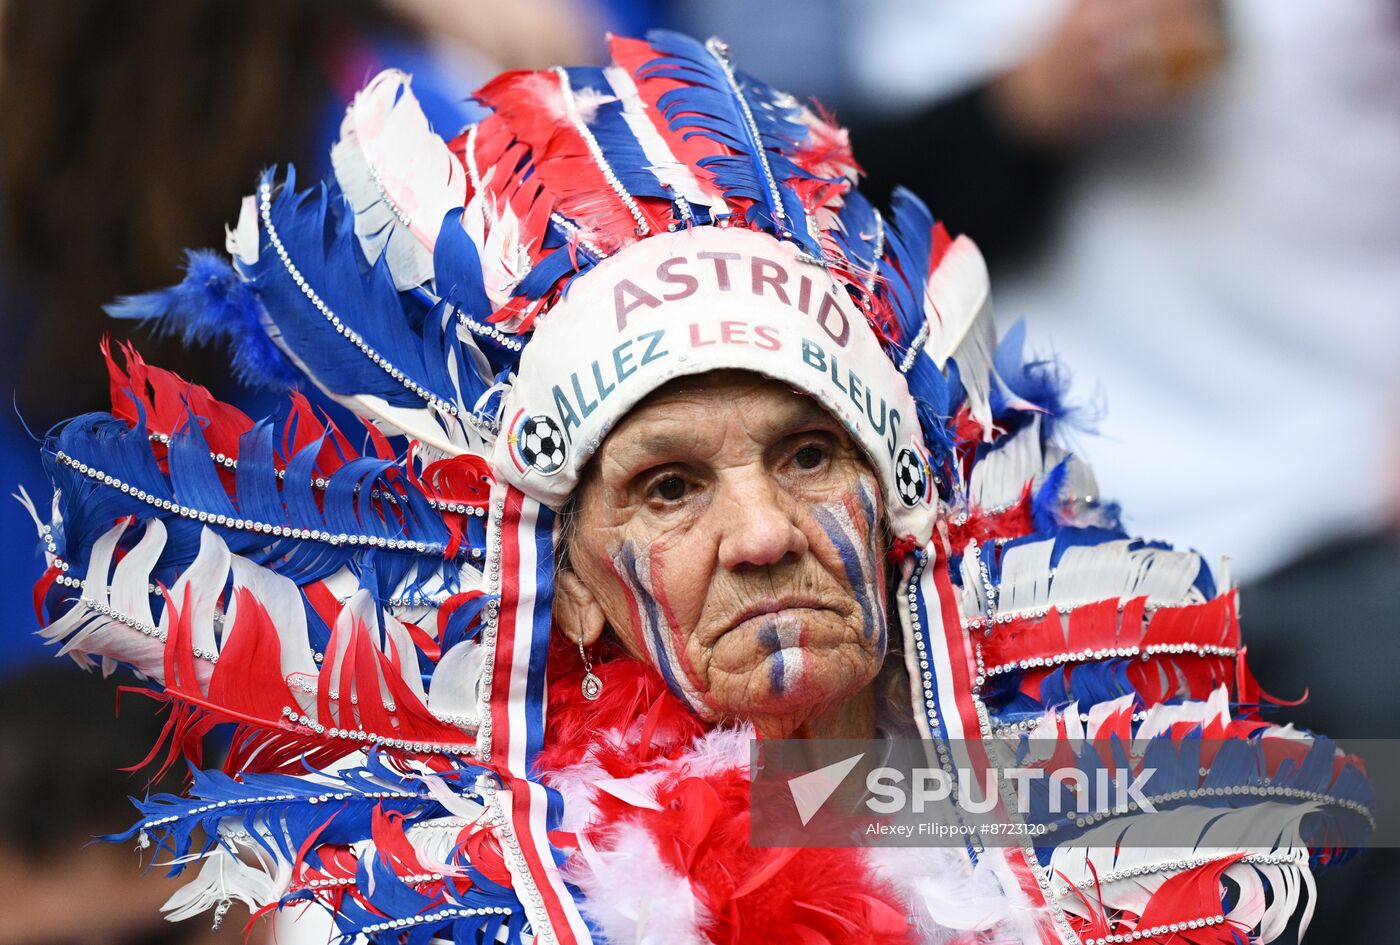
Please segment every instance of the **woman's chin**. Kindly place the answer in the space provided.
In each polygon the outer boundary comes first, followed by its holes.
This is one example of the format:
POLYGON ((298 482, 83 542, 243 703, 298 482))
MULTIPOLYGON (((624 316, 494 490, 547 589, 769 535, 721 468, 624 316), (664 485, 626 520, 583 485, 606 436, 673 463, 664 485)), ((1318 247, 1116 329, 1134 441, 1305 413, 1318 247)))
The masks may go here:
POLYGON ((869 684, 879 671, 873 661, 834 658, 834 654, 816 654, 795 650, 784 650, 770 656, 764 665, 751 671, 743 689, 744 695, 729 706, 727 714, 734 718, 754 722, 760 733, 768 737, 785 737, 782 733, 774 735, 771 730, 797 729, 816 717, 829 713, 839 714, 844 704, 869 684))

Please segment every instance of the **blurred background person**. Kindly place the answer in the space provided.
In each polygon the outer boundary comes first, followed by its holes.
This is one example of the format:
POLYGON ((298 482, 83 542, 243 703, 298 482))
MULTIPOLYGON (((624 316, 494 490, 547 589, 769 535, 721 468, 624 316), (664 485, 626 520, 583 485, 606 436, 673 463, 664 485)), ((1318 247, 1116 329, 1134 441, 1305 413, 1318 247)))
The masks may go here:
MULTIPOLYGON (((179 884, 132 870, 132 847, 90 842, 94 836, 125 830, 137 815, 121 798, 145 793, 149 772, 120 773, 143 758, 162 729, 145 700, 128 698, 122 713, 152 715, 147 726, 116 722, 111 686, 58 665, 33 632, 38 622, 24 601, 42 566, 32 521, 9 494, 22 485, 42 504, 48 503, 34 439, 60 418, 106 406, 108 390, 94 366, 100 334, 132 338, 151 361, 190 376, 227 377, 227 370, 199 367, 177 341, 153 339, 140 325, 108 319, 101 307, 120 296, 171 284, 185 246, 222 246, 222 233, 264 165, 291 159, 309 180, 329 171, 329 151, 350 97, 381 68, 396 67, 414 75, 414 91, 434 126, 452 133, 479 114, 467 95, 499 69, 598 60, 607 24, 638 30, 635 5, 536 0, 491 4, 434 0, 0 0, 0 483, 0 733, 0 945, 132 944, 242 941, 241 921, 212 934, 203 923, 166 924, 157 909, 179 884)), ((256 414, 274 403, 255 390, 221 389, 215 393, 256 414)), ((180 772, 163 789, 178 789, 180 772)))
MULTIPOLYGON (((600 57, 608 7, 565 0, 534 0, 492 5, 431 0, 200 0, 152 0, 135 5, 117 0, 0 0, 0 392, 0 475, 7 495, 22 484, 43 501, 35 444, 25 427, 40 435, 57 419, 104 406, 107 391, 98 373, 70 369, 99 357, 93 342, 104 332, 135 339, 150 360, 192 375, 200 372, 177 341, 154 339, 141 326, 109 319, 101 307, 118 297, 172 283, 185 246, 220 246, 223 231, 264 165, 289 159, 310 179, 329 171, 329 153, 349 99, 373 74, 392 65, 414 75, 414 91, 433 124, 454 132, 479 113, 467 97, 480 81, 502 69, 600 57)), ((27 516, 15 502, 0 502, 0 581, 11 582, 0 606, 7 627, 34 628, 18 587, 31 580, 39 559, 27 516)), ((0 638, 3 663, 28 662, 41 654, 27 633, 9 631, 0 638)), ((257 411, 256 391, 221 390, 215 393, 257 411)))
MULTIPOLYGON (((1107 497, 1124 501, 1134 530, 1170 541, 1193 540, 1209 555, 1228 554, 1238 582, 1251 665, 1265 688, 1283 697, 1302 697, 1305 673, 1316 685, 1295 716, 1306 726, 1350 737, 1393 737, 1399 705, 1389 673, 1400 661, 1400 76, 1400 5, 1391 0, 1341 0, 1325 4, 1248 0, 1016 0, 774 3, 757 23, 812 23, 805 37, 757 29, 735 0, 679 3, 686 27, 728 35, 739 57, 763 56, 770 80, 795 92, 850 89, 837 104, 876 187, 903 180, 955 231, 968 232, 990 256, 1000 318, 1028 318, 1032 337, 1073 371, 1072 398, 1092 408, 1098 435, 1080 440, 1107 497)), ((1400 855, 1370 851, 1347 879, 1322 874, 1324 907, 1310 936, 1325 943, 1393 937, 1400 912, 1375 890, 1400 888, 1400 855)))

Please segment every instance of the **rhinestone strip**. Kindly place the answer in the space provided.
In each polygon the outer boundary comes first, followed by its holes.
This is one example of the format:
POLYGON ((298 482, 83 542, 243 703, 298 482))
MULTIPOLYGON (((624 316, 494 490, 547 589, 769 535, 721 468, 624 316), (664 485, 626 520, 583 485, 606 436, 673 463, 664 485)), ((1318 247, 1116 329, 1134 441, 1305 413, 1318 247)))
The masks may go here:
MULTIPOLYGON (((1204 798, 1243 797, 1267 797, 1309 801, 1349 810, 1364 817, 1371 826, 1375 826, 1374 816, 1363 803, 1322 792, 1268 783, 1268 779, 1261 779, 1259 783, 1210 788, 1202 787, 1147 796, 1146 800, 1153 806, 1170 804, 1180 801, 1198 800, 1204 798)), ((1089 827, 1117 816, 1126 816, 1139 810, 1138 802, 1129 798, 1124 805, 1125 810, 1121 812, 1115 810, 1090 812, 1064 822, 1066 826, 1089 827)), ((1048 832, 1055 832, 1061 824, 1053 821, 1045 826, 1048 832)))
MULTIPOLYGON (((1040 864, 1033 841, 1026 836, 1019 845, 1019 849, 1036 881, 1043 899, 1060 931, 1063 942, 1073 944, 1081 941, 1052 890, 1050 870, 1040 864)), ((999 744, 995 742, 989 713, 980 695, 986 678, 980 641, 974 643, 976 672, 970 696, 978 721, 980 737, 990 760, 997 755, 999 744)), ((984 591, 989 624, 996 605, 996 591, 991 582, 987 563, 982 557, 977 542, 971 542, 970 549, 977 563, 979 577, 984 591)), ((997 779, 1004 803, 1008 811, 1015 810, 1016 799, 1013 785, 1006 779, 997 779)))
POLYGON ((374 547, 387 550, 412 551, 419 554, 445 556, 446 546, 441 544, 357 534, 336 533, 320 530, 278 525, 198 510, 149 493, 74 458, 59 450, 54 456, 57 460, 91 479, 127 494, 158 509, 190 519, 231 529, 267 534, 275 537, 324 542, 333 546, 374 547))
MULTIPOLYGON (((939 762, 952 792, 960 790, 959 782, 947 748, 946 738, 937 715, 933 673, 930 661, 929 643, 926 638, 926 629, 920 616, 919 584, 929 562, 928 551, 920 549, 915 555, 905 591, 908 606, 910 631, 915 643, 915 652, 918 660, 925 716, 939 762)), ((975 832, 967 836, 967 850, 974 861, 983 848, 975 832)))
POLYGON ((1179 932, 1222 924, 1227 920, 1223 913, 1212 916, 1159 925, 1129 933, 1111 935, 1095 939, 1087 938, 1083 940, 1083 945, 1116 945, 1148 939, 1179 932))
POLYGON ((1096 649, 1062 653, 1044 657, 1036 657, 992 666, 985 671, 985 675, 990 677, 1014 671, 1058 666, 1063 664, 1107 659, 1140 657, 1144 660, 1160 655, 1193 655, 1201 657, 1233 657, 1239 652, 1236 647, 1205 644, 1183 643, 1164 643, 1140 647, 1134 646, 1096 649))
POLYGON ((609 255, 605 253, 593 243, 583 236, 582 231, 575 223, 560 213, 556 212, 551 214, 550 219, 559 226, 598 260, 605 259, 609 255))
POLYGON ((335 727, 328 727, 309 716, 301 713, 297 707, 283 707, 283 715, 291 724, 303 727, 317 735, 324 735, 331 738, 375 746, 385 749, 408 751, 423 754, 435 754, 476 756, 476 746, 468 743, 449 743, 398 738, 370 732, 360 729, 346 729, 335 727))
POLYGON ((755 120, 746 97, 739 84, 729 60, 728 45, 716 38, 711 38, 705 45, 722 69, 744 117, 747 129, 755 146, 755 155, 763 171, 776 221, 783 229, 783 237, 791 237, 789 226, 776 182, 755 120))
POLYGON ((553 70, 557 75, 566 110, 570 123, 583 139, 593 159, 609 186, 628 210, 636 223, 637 236, 644 237, 651 233, 651 228, 633 196, 626 189, 607 160, 595 137, 580 115, 567 70, 557 65, 553 70))
MULTIPOLYGON (((873 295, 874 287, 879 275, 881 261, 884 254, 886 236, 883 215, 877 207, 872 207, 876 223, 875 243, 872 257, 873 261, 872 268, 865 281, 864 287, 867 294, 873 295)), ((906 374, 908 369, 902 369, 906 374)))
POLYGON ((450 919, 489 915, 509 916, 515 911, 508 907, 450 907, 432 912, 390 920, 365 926, 361 931, 367 935, 372 935, 450 919))
MULTIPOLYGON (((484 517, 487 510, 475 506, 438 499, 425 493, 421 493, 427 504, 438 511, 484 517)), ((238 461, 236 457, 213 451, 209 452, 210 457, 216 464, 233 471, 238 468, 238 461)), ((379 489, 371 489, 371 497, 395 504, 399 503, 399 497, 379 489)), ((149 436, 150 440, 168 446, 172 439, 170 435, 153 431, 149 436)), ((311 486, 318 491, 322 491, 329 487, 329 480, 323 477, 314 477, 311 481, 311 486)), ((278 468, 273 471, 277 479, 285 481, 286 469, 278 468)), ((353 491, 358 494, 361 488, 357 485, 353 491)))
POLYGON ((501 580, 502 527, 505 505, 504 498, 496 498, 488 524, 487 556, 484 574, 486 579, 488 596, 483 617, 482 639, 479 645, 485 647, 484 662, 478 687, 478 715, 480 720, 477 730, 476 755, 484 762, 491 760, 491 745, 492 725, 490 702, 495 660, 501 580))
POLYGON ((517 896, 526 910, 537 940, 545 945, 557 945, 557 939, 541 893, 524 857, 518 837, 503 809, 495 785, 481 780, 478 784, 486 810, 481 821, 495 827, 504 853, 512 859, 512 879, 520 883, 521 889, 517 890, 517 896))
POLYGON ((898 366, 900 372, 906 374, 911 370, 927 342, 930 335, 930 326, 926 315, 919 331, 911 342, 904 356, 898 366))
MULTIPOLYGON (((1096 877, 1075 882, 1073 886, 1061 885, 1055 891, 1058 898, 1070 896, 1076 890, 1084 890, 1134 877, 1167 871, 1178 871, 1192 869, 1228 858, 1234 854, 1222 854, 1215 856, 1192 856, 1102 873, 1096 877)), ((1245 854, 1238 862, 1261 865, 1297 865, 1307 862, 1309 858, 1306 853, 1280 853, 1276 854, 1245 854)))
POLYGON ((287 272, 303 294, 332 326, 374 364, 411 392, 442 413, 455 417, 460 415, 457 407, 423 387, 382 356, 362 338, 360 334, 342 321, 319 296, 296 266, 285 247, 271 218, 271 199, 272 189, 270 183, 264 182, 259 189, 260 215, 269 240, 287 272))

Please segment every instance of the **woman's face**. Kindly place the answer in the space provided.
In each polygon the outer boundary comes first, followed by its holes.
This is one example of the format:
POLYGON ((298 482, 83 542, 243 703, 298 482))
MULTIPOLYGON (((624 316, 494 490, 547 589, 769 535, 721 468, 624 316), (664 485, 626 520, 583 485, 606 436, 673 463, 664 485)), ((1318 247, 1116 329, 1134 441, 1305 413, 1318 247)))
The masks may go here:
POLYGON ((606 439, 583 482, 570 547, 570 570, 560 574, 557 613, 565 633, 588 644, 610 626, 630 653, 655 665, 673 690, 706 720, 734 717, 754 720, 762 731, 788 731, 870 683, 881 667, 887 640, 880 491, 868 461, 840 425, 815 402, 781 384, 748 373, 727 370, 673 382, 634 408, 606 439))

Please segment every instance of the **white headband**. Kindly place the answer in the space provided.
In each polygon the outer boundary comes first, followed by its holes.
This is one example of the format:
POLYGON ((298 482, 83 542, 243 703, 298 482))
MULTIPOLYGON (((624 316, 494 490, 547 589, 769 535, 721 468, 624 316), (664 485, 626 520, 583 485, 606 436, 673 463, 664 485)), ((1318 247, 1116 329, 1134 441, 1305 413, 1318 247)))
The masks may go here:
POLYGON ((933 528, 936 495, 913 400, 903 377, 887 357, 866 318, 824 268, 799 258, 795 246, 762 233, 738 228, 699 227, 650 237, 614 255, 580 278, 541 321, 521 358, 519 374, 506 401, 492 465, 501 477, 543 503, 559 508, 576 488, 583 467, 615 423, 648 394, 673 378, 722 369, 745 369, 779 380, 809 394, 842 423, 867 454, 885 486, 889 522, 897 535, 927 541, 933 528))

